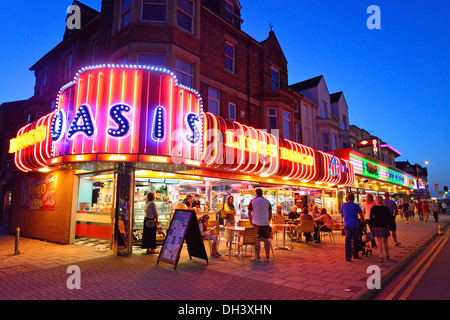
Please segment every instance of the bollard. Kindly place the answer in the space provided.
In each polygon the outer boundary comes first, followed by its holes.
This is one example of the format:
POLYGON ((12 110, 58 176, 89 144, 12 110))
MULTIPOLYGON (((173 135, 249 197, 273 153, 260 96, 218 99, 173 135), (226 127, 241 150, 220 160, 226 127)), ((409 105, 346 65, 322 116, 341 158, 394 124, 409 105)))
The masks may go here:
POLYGON ((19 227, 16 228, 15 241, 15 250, 14 255, 16 255, 20 254, 19 245, 20 229, 19 227))

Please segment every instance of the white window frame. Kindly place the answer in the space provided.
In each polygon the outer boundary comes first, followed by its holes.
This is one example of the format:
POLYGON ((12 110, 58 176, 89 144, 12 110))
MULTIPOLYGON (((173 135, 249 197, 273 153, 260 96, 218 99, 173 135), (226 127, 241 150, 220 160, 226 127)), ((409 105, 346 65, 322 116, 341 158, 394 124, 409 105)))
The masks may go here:
POLYGON ((280 88, 280 72, 277 68, 273 67, 271 67, 270 73, 270 77, 271 81, 270 84, 270 88, 274 90, 279 90, 280 88), (277 75, 277 78, 279 79, 274 79, 272 76, 272 72, 274 71, 277 75), (273 85, 274 83, 276 88, 273 87, 273 85))
POLYGON ((193 11, 192 14, 189 13, 183 10, 177 5, 177 26, 181 28, 187 32, 194 34, 194 24, 195 6, 195 2, 192 0, 186 0, 192 2, 193 11), (191 25, 190 29, 192 30, 188 30, 181 26, 178 22, 178 14, 179 12, 189 17, 191 21, 191 25))
POLYGON ((208 111, 217 116, 220 116, 220 91, 212 87, 209 87, 208 90, 208 111), (216 103, 217 105, 217 111, 216 113, 212 112, 211 107, 210 101, 212 101, 216 103), (217 93, 217 98, 210 95, 210 91, 213 91, 217 93))
MULTIPOLYGON (((184 71, 177 69, 175 63, 174 70, 178 73, 180 73, 190 78, 191 78, 191 84, 180 83, 191 88, 194 86, 194 64, 186 60, 177 57, 176 60, 176 61, 180 61, 184 63, 189 64, 191 67, 192 74, 187 73, 184 71)), ((181 80, 179 76, 179 81, 181 80)))
POLYGON ((268 126, 267 125, 269 131, 274 129, 276 130, 280 129, 278 127, 277 108, 271 107, 269 108, 267 108, 268 126), (269 128, 270 121, 268 121, 272 118, 276 119, 275 120, 275 128, 269 128), (274 111, 274 114, 271 115, 270 113, 272 113, 269 111, 274 111))
POLYGON ((129 25, 129 21, 127 25, 123 25, 123 21, 124 21, 123 17, 127 14, 130 14, 130 21, 131 19, 131 15, 132 5, 133 1, 131 0, 130 7, 124 10, 123 11, 123 6, 126 0, 122 0, 120 4, 119 24, 119 31, 122 30, 129 25))
POLYGON ((291 121, 292 117, 291 113, 285 110, 282 110, 282 119, 283 135, 283 139, 290 140, 291 140, 291 121), (289 130, 288 131, 286 136, 285 127, 285 121, 287 121, 289 130))

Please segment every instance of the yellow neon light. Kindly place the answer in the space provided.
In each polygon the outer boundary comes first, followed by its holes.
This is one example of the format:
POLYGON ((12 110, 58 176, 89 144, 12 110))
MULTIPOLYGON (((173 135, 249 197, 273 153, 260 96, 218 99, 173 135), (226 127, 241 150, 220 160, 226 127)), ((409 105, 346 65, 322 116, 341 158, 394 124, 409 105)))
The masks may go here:
POLYGON ((10 144, 9 153, 15 153, 15 152, 36 144, 43 141, 47 139, 47 127, 44 125, 42 125, 23 134, 17 137, 10 140, 10 144))

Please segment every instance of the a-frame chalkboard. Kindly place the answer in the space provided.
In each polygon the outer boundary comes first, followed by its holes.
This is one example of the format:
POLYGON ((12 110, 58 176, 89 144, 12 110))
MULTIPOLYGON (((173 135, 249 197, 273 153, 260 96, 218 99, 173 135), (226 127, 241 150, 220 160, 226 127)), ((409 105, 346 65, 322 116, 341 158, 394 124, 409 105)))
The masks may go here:
POLYGON ((175 269, 179 261, 181 250, 183 246, 184 240, 186 240, 188 251, 190 258, 195 257, 206 260, 207 264, 208 262, 207 254, 203 242, 196 215, 194 210, 190 210, 176 209, 172 218, 166 237, 159 254, 157 264, 161 261, 168 263, 173 264, 175 269))

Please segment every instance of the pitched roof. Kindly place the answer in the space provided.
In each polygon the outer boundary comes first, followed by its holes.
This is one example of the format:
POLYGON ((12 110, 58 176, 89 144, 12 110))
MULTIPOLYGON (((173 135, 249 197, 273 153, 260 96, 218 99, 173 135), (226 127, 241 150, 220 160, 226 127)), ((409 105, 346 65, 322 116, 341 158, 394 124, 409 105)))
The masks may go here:
POLYGON ((343 94, 343 92, 341 91, 339 92, 335 92, 337 93, 330 94, 330 103, 334 103, 338 102, 340 98, 343 94))
POLYGON ((321 75, 316 77, 315 77, 289 86, 292 89, 299 92, 310 89, 310 88, 317 87, 322 79, 323 79, 323 75, 321 75))

